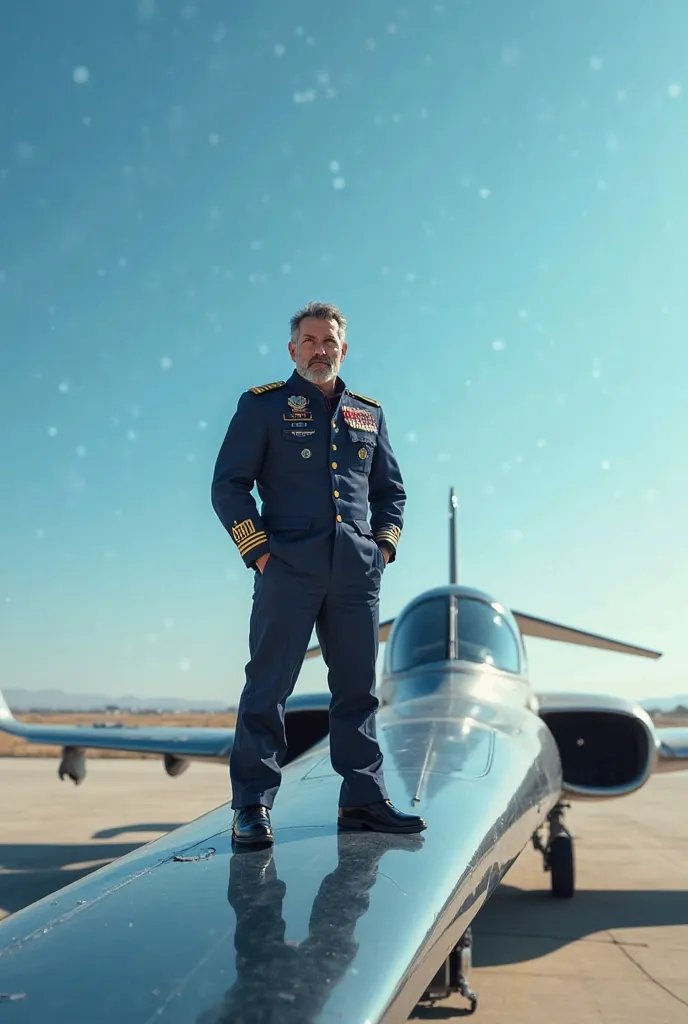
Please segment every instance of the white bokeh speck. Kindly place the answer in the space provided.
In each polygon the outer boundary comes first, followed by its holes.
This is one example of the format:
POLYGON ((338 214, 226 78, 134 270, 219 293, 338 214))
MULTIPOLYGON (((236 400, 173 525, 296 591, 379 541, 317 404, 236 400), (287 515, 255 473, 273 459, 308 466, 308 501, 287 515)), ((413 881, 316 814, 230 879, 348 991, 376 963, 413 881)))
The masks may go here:
POLYGON ((172 360, 167 356, 165 356, 160 359, 159 364, 162 370, 169 370, 172 365, 172 360))
POLYGON ((86 84, 90 78, 90 73, 88 68, 82 65, 74 68, 72 77, 74 82, 77 84, 86 84))

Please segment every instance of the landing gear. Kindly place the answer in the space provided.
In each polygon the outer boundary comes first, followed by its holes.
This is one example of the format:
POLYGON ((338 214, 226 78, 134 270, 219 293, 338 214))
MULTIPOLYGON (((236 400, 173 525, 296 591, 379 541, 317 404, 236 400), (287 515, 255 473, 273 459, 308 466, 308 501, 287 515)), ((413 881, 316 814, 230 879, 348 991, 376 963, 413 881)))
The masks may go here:
POLYGON ((86 759, 85 750, 81 748, 70 746, 65 746, 62 751, 62 755, 60 763, 58 767, 58 777, 63 780, 67 777, 73 781, 75 785, 80 785, 86 776, 86 759))
POLYGON ((462 1015, 469 1015, 474 1013, 477 1007, 478 1000, 477 996, 468 985, 468 977, 470 972, 472 960, 471 951, 473 945, 470 925, 433 979, 421 998, 420 1003, 427 1003, 431 1005, 440 1000, 445 999, 454 992, 460 993, 469 1003, 469 1008, 458 1012, 462 1015))
POLYGON ((190 762, 186 759, 178 757, 178 756, 166 753, 163 757, 165 770, 170 777, 177 777, 179 776, 188 769, 190 762))
POLYGON ((570 804, 558 803, 549 814, 547 820, 549 833, 547 844, 543 844, 540 829, 534 834, 532 839, 534 848, 543 854, 543 869, 550 872, 552 894, 557 898, 571 898, 575 891, 575 868, 573 838, 563 823, 564 810, 568 808, 570 804))

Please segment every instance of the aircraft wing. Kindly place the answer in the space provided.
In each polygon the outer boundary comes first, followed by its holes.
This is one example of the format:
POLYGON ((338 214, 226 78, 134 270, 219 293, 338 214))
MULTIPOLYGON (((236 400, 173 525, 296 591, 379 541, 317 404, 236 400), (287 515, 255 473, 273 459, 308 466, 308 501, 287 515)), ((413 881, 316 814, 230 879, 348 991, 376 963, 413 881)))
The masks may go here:
POLYGON ((219 1021, 279 1020, 281 1024, 322 1024, 334 1020, 376 1023, 405 1020, 443 963, 560 796, 560 768, 544 723, 522 708, 503 708, 498 720, 478 721, 479 705, 453 696, 421 698, 409 719, 390 707, 379 712, 378 727, 391 799, 399 808, 417 810, 429 823, 422 836, 337 832, 336 817, 341 780, 331 767, 326 740, 284 769, 282 786, 272 814, 275 848, 231 851, 231 809, 227 804, 143 847, 0 922, 0 974, 14 1024, 29 1024, 42 1019, 80 1020, 97 1010, 100 1024, 160 1020, 168 1024, 215 1024, 219 1021))
POLYGON ((0 694, 0 730, 35 744, 97 749, 121 750, 139 753, 166 754, 192 759, 214 759, 228 756, 232 746, 234 734, 233 730, 198 727, 141 727, 56 724, 41 724, 21 722, 14 717, 0 694))
MULTIPOLYGON (((166 769, 170 775, 179 775, 191 760, 216 761, 226 764, 234 742, 234 730, 229 728, 97 725, 43 724, 22 722, 15 718, 0 692, 0 730, 34 744, 61 746, 64 753, 58 771, 60 778, 69 777, 78 785, 86 775, 84 751, 88 749, 118 750, 141 754, 156 754, 164 757, 166 769)), ((331 698, 329 692, 294 694, 286 701, 285 725, 290 759, 294 759, 329 733, 328 711, 331 698)))
MULTIPOLYGON (((387 619, 379 624, 379 638, 380 642, 385 642, 389 634, 391 628, 394 622, 394 618, 387 619)), ((306 651, 305 659, 311 659, 321 655, 321 648, 319 644, 314 644, 306 651)))
POLYGON ((522 635, 542 638, 550 640, 629 654, 654 659, 661 658, 661 652, 573 628, 565 625, 512 610, 512 614, 518 624, 522 635))

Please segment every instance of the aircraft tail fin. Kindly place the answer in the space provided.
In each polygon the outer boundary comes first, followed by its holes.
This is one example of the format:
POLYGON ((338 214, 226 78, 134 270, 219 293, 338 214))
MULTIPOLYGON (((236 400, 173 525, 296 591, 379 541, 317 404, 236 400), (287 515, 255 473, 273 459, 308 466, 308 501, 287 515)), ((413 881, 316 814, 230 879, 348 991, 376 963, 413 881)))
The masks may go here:
POLYGON ((532 616, 512 609, 512 613, 517 622, 522 635, 546 639, 557 642, 566 643, 628 654, 653 659, 657 659, 662 656, 661 652, 577 629, 544 619, 532 616))

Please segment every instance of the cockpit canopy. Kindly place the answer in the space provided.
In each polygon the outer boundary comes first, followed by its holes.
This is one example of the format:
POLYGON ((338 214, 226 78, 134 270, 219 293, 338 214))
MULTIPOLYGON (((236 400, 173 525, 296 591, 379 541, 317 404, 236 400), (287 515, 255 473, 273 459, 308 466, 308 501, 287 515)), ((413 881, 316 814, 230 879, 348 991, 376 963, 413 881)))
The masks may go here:
POLYGON ((525 672, 525 657, 518 629, 509 612, 486 595, 470 594, 449 590, 424 597, 413 604, 397 622, 387 645, 385 666, 388 673, 401 673, 434 663, 453 661, 470 662, 516 674, 525 672))

